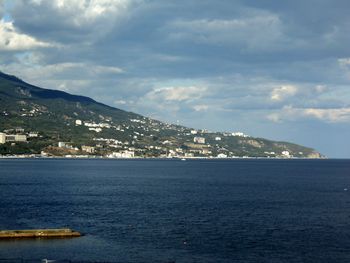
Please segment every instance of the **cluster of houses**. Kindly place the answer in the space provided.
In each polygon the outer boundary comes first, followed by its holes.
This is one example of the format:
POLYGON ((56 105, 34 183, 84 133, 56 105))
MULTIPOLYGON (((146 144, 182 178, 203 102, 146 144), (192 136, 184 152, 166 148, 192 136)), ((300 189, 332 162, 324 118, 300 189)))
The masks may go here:
POLYGON ((27 139, 30 138, 38 137, 39 136, 37 132, 31 132, 25 133, 25 130, 21 128, 17 128, 15 129, 11 129, 3 131, 5 132, 0 132, 0 144, 4 144, 8 142, 14 143, 17 142, 27 142, 27 139))
MULTIPOLYGON (((80 149, 77 147, 73 147, 71 143, 63 142, 58 142, 58 147, 62 149, 65 149, 79 151, 80 149)), ((88 146, 85 145, 81 146, 81 152, 82 151, 89 154, 94 154, 95 152, 95 147, 91 146, 88 146)))
MULTIPOLYGON (((77 147, 73 147, 72 144, 64 142, 58 142, 58 147, 62 149, 73 150, 78 151, 80 150, 86 154, 95 154, 96 152, 96 147, 92 146, 82 145, 80 149, 77 147)), ((125 149, 117 152, 114 152, 114 151, 106 155, 105 157, 110 158, 133 158, 135 157, 135 153, 134 149, 130 148, 129 149, 125 149)))
MULTIPOLYGON (((100 122, 76 119, 75 126, 83 126, 94 132, 99 133, 105 129, 114 129, 123 132, 129 129, 133 129, 132 133, 127 136, 131 137, 122 141, 110 138, 94 138, 95 143, 94 147, 84 145, 79 148, 74 148, 68 144, 59 143, 59 147, 69 148, 81 151, 85 153, 92 154, 98 153, 103 148, 102 145, 108 149, 106 157, 111 158, 131 158, 135 156, 142 156, 146 152, 151 152, 157 156, 162 157, 184 157, 207 156, 212 156, 213 152, 219 152, 214 156, 221 158, 225 158, 234 154, 218 145, 211 145, 205 141, 208 140, 203 135, 212 133, 206 130, 187 129, 183 127, 155 121, 147 118, 135 119, 131 119, 129 124, 114 125, 110 119, 102 118, 100 122), (152 132, 157 132, 169 129, 176 130, 178 135, 187 137, 186 149, 176 146, 178 142, 167 139, 154 145, 144 145, 136 148, 132 146, 140 143, 145 135, 152 137, 152 132)), ((235 132, 231 133, 223 133, 219 136, 212 138, 219 143, 223 137, 229 136, 250 137, 241 132, 235 132)))
MULTIPOLYGON (((189 158, 198 156, 223 158, 234 157, 234 153, 229 151, 227 145, 225 145, 225 137, 232 136, 245 138, 251 137, 241 132, 232 132, 212 133, 207 130, 188 129, 183 127, 156 121, 147 118, 135 119, 131 119, 130 123, 114 124, 111 119, 101 117, 101 122, 85 121, 77 119, 73 120, 75 125, 85 127, 90 131, 99 133, 104 129, 114 129, 120 132, 131 129, 126 135, 116 136, 119 140, 111 138, 95 137, 94 142, 90 145, 73 146, 72 142, 66 142, 60 141, 57 146, 61 149, 61 154, 81 154, 93 156, 103 156, 109 158, 133 158, 136 156, 159 157, 168 157, 189 158), (167 130, 176 130, 181 142, 169 136, 162 140, 154 139, 158 137, 157 132, 167 130)), ((34 132, 26 132, 21 128, 6 130, 0 133, 0 144, 22 142, 27 142, 29 137, 39 137, 38 133, 34 132)), ((280 153, 270 152, 265 152, 266 156, 280 156, 286 158, 291 158, 292 154, 286 150, 280 153)))
POLYGON ((135 156, 135 152, 133 151, 123 150, 125 151, 115 152, 110 153, 112 154, 107 155, 107 158, 134 158, 135 156))

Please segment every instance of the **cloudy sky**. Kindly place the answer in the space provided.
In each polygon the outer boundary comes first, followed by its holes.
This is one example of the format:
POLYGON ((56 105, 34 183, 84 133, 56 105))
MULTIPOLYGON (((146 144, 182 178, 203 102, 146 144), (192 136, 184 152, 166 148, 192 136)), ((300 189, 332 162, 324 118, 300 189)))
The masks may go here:
POLYGON ((350 157, 350 1, 346 0, 254 0, 40 0, 0 0, 0 71, 18 76, 28 82, 47 88, 63 90, 71 93, 86 95, 109 105, 169 122, 179 123, 191 127, 222 131, 242 131, 253 136, 289 141, 312 147, 331 157, 350 157))

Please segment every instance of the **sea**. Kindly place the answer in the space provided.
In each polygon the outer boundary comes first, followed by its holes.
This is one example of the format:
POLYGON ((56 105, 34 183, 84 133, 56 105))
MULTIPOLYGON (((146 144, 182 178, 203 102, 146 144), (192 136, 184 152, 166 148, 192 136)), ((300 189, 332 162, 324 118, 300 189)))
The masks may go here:
POLYGON ((55 228, 67 227, 83 233, 83 237, 68 239, 46 239, 0 240, 0 262, 39 262, 43 259, 76 262, 274 262, 350 262, 350 160, 331 159, 317 160, 238 159, 228 160, 203 159, 199 160, 115 160, 93 159, 76 160, 64 159, 0 159, 0 230, 20 229, 55 228))

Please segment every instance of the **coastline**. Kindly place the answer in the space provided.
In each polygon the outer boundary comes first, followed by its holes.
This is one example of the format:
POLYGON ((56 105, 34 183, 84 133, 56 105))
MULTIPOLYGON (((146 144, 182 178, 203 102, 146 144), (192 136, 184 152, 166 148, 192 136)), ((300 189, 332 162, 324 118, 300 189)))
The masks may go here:
POLYGON ((113 158, 101 156, 68 156, 70 157, 64 156, 53 156, 31 155, 0 155, 0 159, 54 159, 77 160, 98 160, 96 159, 105 160, 178 160, 182 161, 193 160, 242 160, 251 159, 274 160, 316 160, 339 159, 348 159, 346 158, 334 158, 322 157, 318 158, 312 157, 314 158, 306 157, 288 157, 290 158, 282 157, 251 157, 247 156, 241 157, 224 157, 226 158, 218 157, 127 157, 129 158, 115 157, 113 158))

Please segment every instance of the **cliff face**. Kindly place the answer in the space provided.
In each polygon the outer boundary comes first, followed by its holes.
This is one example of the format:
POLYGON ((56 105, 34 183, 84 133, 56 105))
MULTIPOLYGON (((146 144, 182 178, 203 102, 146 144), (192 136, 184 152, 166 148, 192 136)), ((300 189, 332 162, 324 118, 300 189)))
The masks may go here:
POLYGON ((314 158, 319 159, 317 158, 321 158, 325 157, 320 154, 321 153, 315 152, 311 152, 313 153, 309 153, 307 156, 307 158, 314 158))
POLYGON ((46 149, 55 149, 55 156, 73 149, 78 154, 82 154, 81 145, 89 145, 96 148, 94 154, 103 155, 108 155, 114 152, 131 151, 137 156, 147 157, 182 156, 196 156, 209 157, 224 156, 231 157, 235 156, 266 157, 297 157, 318 158, 322 156, 313 149, 286 142, 277 142, 260 138, 255 138, 238 134, 201 131, 177 125, 169 124, 148 118, 141 115, 111 107, 95 101, 87 97, 74 95, 59 91, 45 89, 31 85, 15 77, 0 73, 0 132, 5 131, 10 134, 18 133, 17 128, 21 133, 28 134, 28 143, 0 144, 0 154, 23 153, 38 153, 46 149), (61 151, 55 148, 59 141, 67 142, 71 148, 66 148, 61 151), (29 137, 29 132, 37 132, 39 136, 29 137))

